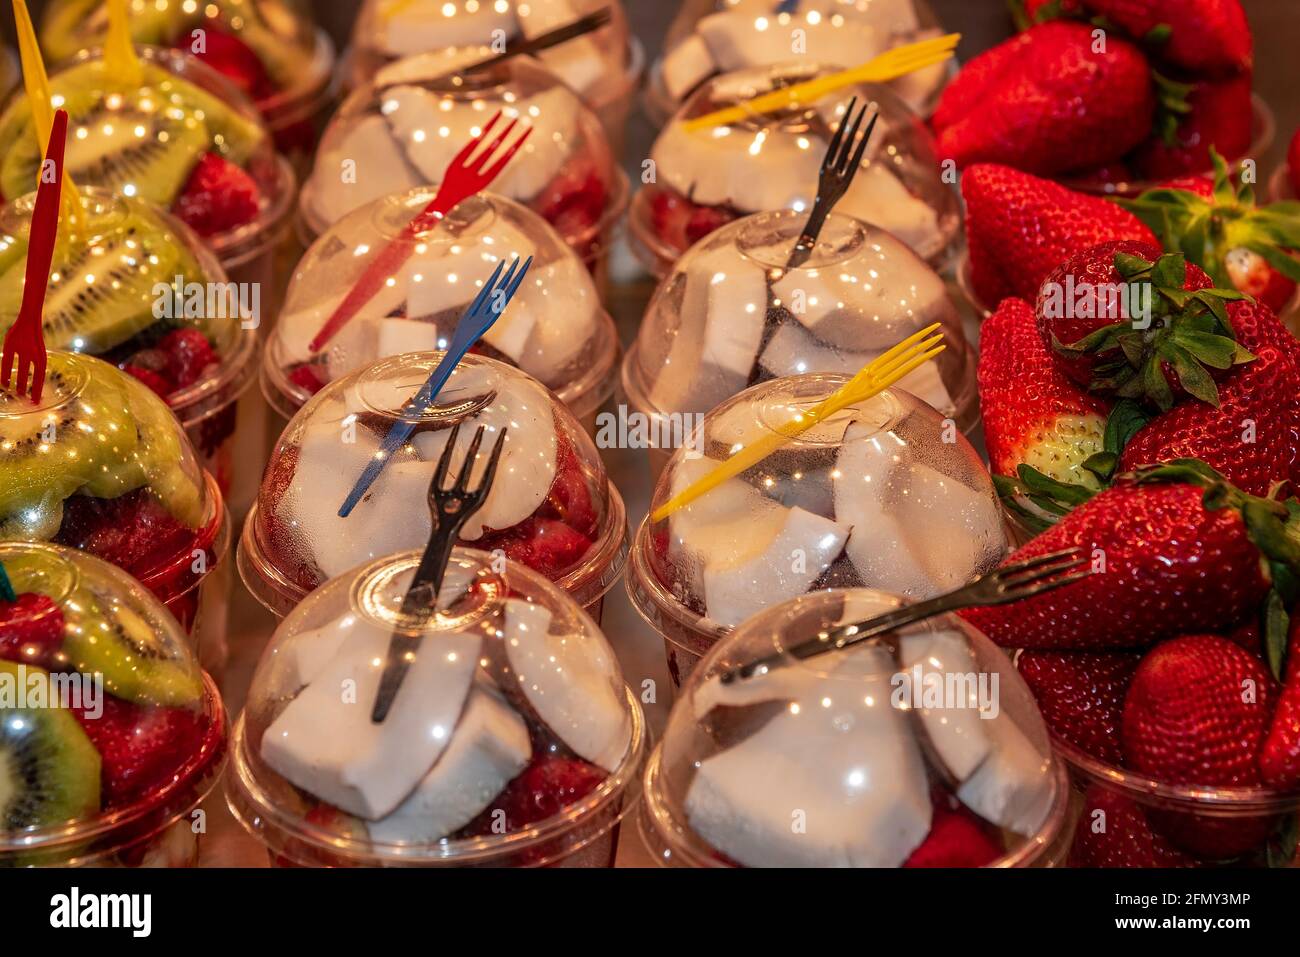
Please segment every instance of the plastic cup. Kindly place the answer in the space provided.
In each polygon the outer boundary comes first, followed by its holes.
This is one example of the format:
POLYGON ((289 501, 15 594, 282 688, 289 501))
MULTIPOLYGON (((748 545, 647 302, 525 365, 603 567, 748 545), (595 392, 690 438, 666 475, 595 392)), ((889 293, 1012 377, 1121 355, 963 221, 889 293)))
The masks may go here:
POLYGON ((669 867, 807 867, 856 866, 1000 867, 1055 866, 1064 854, 1069 788, 1032 695, 1005 655, 990 640, 953 615, 933 618, 829 654, 803 658, 791 649, 833 629, 894 611, 905 603, 896 596, 861 587, 817 592, 773 606, 748 620, 703 659, 676 700, 661 739, 647 763, 638 823, 656 862, 669 867), (758 660, 767 664, 750 677, 723 677, 758 660))
POLYGON ((493 493, 462 531, 461 543, 495 553, 500 561, 524 563, 544 573, 599 621, 603 595, 618 581, 626 556, 626 516, 621 498, 607 476, 595 446, 566 407, 544 387, 511 366, 470 353, 458 365, 410 442, 390 461, 366 497, 346 519, 337 514, 405 402, 416 394, 443 356, 439 352, 400 354, 330 382, 295 415, 270 458, 258 500, 245 524, 238 548, 238 566, 245 584, 260 603, 282 618, 329 578, 360 563, 425 545, 430 535, 428 489, 453 424, 461 425, 450 469, 457 475, 477 425, 488 429, 477 456, 485 462, 500 428, 508 430, 493 493))
MULTIPOLYGON (((56 756, 42 761, 42 774, 59 774, 59 810, 17 811, 20 821, 8 815, 0 832, 0 866, 195 867, 204 826, 195 813, 223 772, 228 732, 225 713, 215 684, 200 668, 183 630, 157 599, 126 573, 83 552, 46 545, 0 543, 0 556, 22 601, 48 602, 27 616, 29 642, 17 646, 10 640, 0 664, 0 681, 12 682, 21 677, 27 689, 43 681, 48 695, 40 705, 9 696, 0 708, 0 725, 13 731, 32 721, 46 726, 62 745, 56 756), (105 649, 83 644, 82 635, 113 627, 150 646, 151 669, 142 673, 105 649), (100 756, 101 739, 120 749, 123 741, 136 741, 135 747, 165 750, 160 756, 133 754, 138 774, 123 773, 100 756), (58 671, 57 685, 48 672, 58 671)), ((0 603, 0 629, 15 637, 14 606, 0 603)), ((20 736, 5 742, 11 752, 25 746, 20 736)))
POLYGON ((560 588, 516 562, 499 571, 489 553, 457 547, 452 553, 435 612, 403 613, 403 602, 421 559, 421 551, 401 553, 353 569, 313 592, 280 624, 253 677, 247 707, 236 725, 227 798, 233 813, 279 866, 509 866, 612 867, 619 821, 634 807, 647 742, 641 707, 620 673, 615 654, 591 618, 560 588), (392 636, 410 642, 411 663, 381 724, 371 721, 392 636), (333 686, 337 674, 356 681, 356 701, 344 704, 333 686), (340 751, 335 743, 350 736, 359 719, 367 738, 340 751))
POLYGON ((650 511, 635 535, 625 586, 636 610, 664 639, 671 676, 679 685, 703 656, 741 622, 768 607, 801 594, 842 586, 880 588, 917 602, 952 590, 999 564, 1007 550, 1000 506, 989 475, 972 446, 929 406, 904 391, 891 389, 831 416, 743 472, 661 520, 653 521, 654 512, 739 450, 786 427, 849 381, 842 375, 810 374, 761 383, 724 403, 707 415, 688 445, 674 452, 654 491, 650 511))

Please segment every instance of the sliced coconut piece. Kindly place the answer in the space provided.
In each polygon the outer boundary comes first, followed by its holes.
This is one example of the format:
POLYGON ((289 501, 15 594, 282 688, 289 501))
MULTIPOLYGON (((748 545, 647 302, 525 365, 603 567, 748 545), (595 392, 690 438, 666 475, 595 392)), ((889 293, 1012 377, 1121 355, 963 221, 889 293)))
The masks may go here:
MULTIPOLYGON (((604 80, 613 79, 619 64, 610 62, 599 43, 593 36, 585 35, 568 40, 559 46, 540 52, 539 56, 549 69, 563 79, 571 88, 584 94, 595 89, 604 80)), ((582 12, 569 0, 530 0, 515 5, 520 28, 524 36, 530 39, 573 22, 582 17, 582 12)))
POLYGON ((800 508, 786 511, 786 520, 780 532, 759 554, 737 560, 715 561, 705 566, 703 577, 704 596, 708 616, 724 625, 734 626, 764 608, 805 593, 842 551, 850 532, 850 528, 800 508))
POLYGON ((890 503, 913 553, 925 568, 927 577, 938 592, 944 592, 961 586, 999 562, 1007 549, 998 503, 990 490, 976 491, 958 479, 943 474, 916 457, 895 471, 891 486, 890 503))
POLYGON ((981 714, 978 687, 980 676, 968 643, 954 632, 922 632, 904 635, 899 642, 902 675, 928 738, 939 760, 958 782, 964 782, 989 755, 992 745, 987 729, 990 719, 981 714), (937 707, 926 707, 926 701, 937 701, 937 707))
POLYGON ((835 373, 854 375, 873 358, 873 354, 840 350, 819 341, 800 324, 787 322, 777 328, 763 352, 760 362, 763 368, 776 377, 809 373, 835 373))
MULTIPOLYGON (((670 547, 684 553, 690 560, 687 565, 720 563, 737 554, 737 549, 748 549, 757 554, 770 546, 785 525, 787 512, 754 487, 738 478, 727 480, 669 516, 670 547)), ((675 468, 670 485, 670 496, 675 496, 719 465, 718 461, 701 457, 680 459, 675 468)))
POLYGON ((495 55, 489 45, 470 45, 425 51, 396 60, 383 66, 376 73, 372 84, 378 89, 398 84, 408 83, 415 84, 460 72, 466 67, 474 65, 495 55))
POLYGON ((923 251, 923 255, 932 255, 937 252, 940 238, 937 213, 926 202, 910 193, 901 181, 880 162, 865 164, 859 171, 837 208, 839 212, 856 217, 880 227, 896 236, 913 249, 923 251))
POLYGON ((702 81, 718 70, 707 43, 697 34, 692 34, 665 55, 662 62, 662 75, 665 87, 673 100, 681 100, 702 81))
MULTIPOLYGON (((449 310, 457 310, 470 303, 480 291, 500 262, 510 263, 516 256, 522 261, 535 254, 536 249, 521 231, 493 216, 491 223, 464 240, 454 240, 449 236, 440 235, 425 255, 413 258, 404 269, 407 315, 415 317, 433 316, 449 310)), ((496 324, 506 319, 509 309, 496 324)))
POLYGON ((726 11, 703 17, 695 28, 707 45, 719 70, 727 71, 786 62, 805 56, 816 62, 833 66, 846 66, 869 60, 883 49, 883 38, 868 24, 855 19, 841 18, 836 22, 829 17, 818 17, 815 21, 806 17, 792 17, 785 23, 770 15, 758 17, 749 14, 726 11), (796 44, 796 30, 800 31, 801 49, 796 44))
POLYGON ((884 33, 897 37, 910 34, 918 30, 920 26, 913 0, 871 0, 864 10, 861 6, 849 7, 846 11, 846 17, 860 17, 884 33))
POLYGON ((370 716, 387 658, 388 634, 366 631, 352 635, 329 663, 265 730, 260 748, 264 761, 290 782, 348 813, 373 821, 387 816, 407 797, 443 753, 454 732, 473 679, 481 642, 473 633, 433 633, 424 635, 385 721, 376 725, 370 716))
POLYGON ((908 392, 924 401, 945 416, 950 415, 955 411, 955 405, 943 379, 936 361, 931 360, 910 372, 896 383, 895 387, 908 392))
POLYGON ((624 702, 618 667, 612 653, 594 634, 551 632, 551 612, 543 606, 516 599, 507 600, 505 647, 510 666, 527 700, 541 718, 575 754, 613 773, 620 766, 629 746, 631 726, 624 702))
POLYGON ((746 866, 899 866, 927 835, 932 813, 924 762, 904 715, 890 705, 889 675, 893 672, 892 656, 882 648, 860 647, 839 657, 831 676, 813 684, 799 699, 800 707, 781 710, 759 730, 730 748, 702 760, 687 793, 685 803, 689 824, 710 844, 746 866))
MULTIPOLYGON (((379 293, 364 304, 351 321, 338 331, 326 346, 326 361, 342 368, 353 368, 374 357, 375 332, 374 327, 358 332, 351 327, 402 311, 405 294, 403 283, 399 281, 395 286, 384 286, 379 293)), ((314 358, 309 345, 346 296, 348 289, 338 292, 331 292, 311 303, 298 303, 293 310, 282 315, 277 322, 275 333, 283 348, 283 359, 288 362, 303 361, 314 358)))
POLYGON ((427 843, 442 839, 477 817, 527 765, 532 753, 526 722, 483 682, 471 689, 463 713, 446 750, 412 792, 391 814, 367 825, 372 840, 385 843, 427 843))
POLYGON ((448 46, 457 47, 480 44, 491 38, 499 30, 507 39, 518 33, 512 5, 475 0, 473 2, 421 2, 395 5, 391 12, 377 11, 379 35, 387 53, 400 56, 448 46))
POLYGON ((323 145, 313 168, 308 196, 314 213, 326 223, 334 223, 353 210, 391 193, 403 191, 418 185, 423 178, 406 163, 402 149, 391 133, 388 123, 380 116, 371 115, 348 127, 340 139, 323 145))
POLYGON ((490 339, 490 343, 515 360, 523 371, 547 384, 557 384, 596 335, 600 314, 599 295, 588 271, 577 258, 565 257, 541 268, 534 279, 532 270, 509 309, 499 317, 489 335, 508 320, 519 327, 509 341, 500 344, 490 339), (511 352, 518 332, 528 327, 531 331, 521 347, 511 352), (517 318, 511 319, 515 305, 524 307, 517 318))
POLYGON ((1049 754, 1038 750, 1004 711, 995 719, 984 723, 993 744, 989 755, 957 791, 958 798, 973 811, 996 825, 1026 836, 1034 834, 1047 817, 1055 797, 1055 778, 1052 773, 1049 754))
POLYGON ((445 347, 439 336, 438 327, 433 323, 416 319, 377 319, 377 339, 376 358, 384 358, 409 353, 433 351, 445 347))

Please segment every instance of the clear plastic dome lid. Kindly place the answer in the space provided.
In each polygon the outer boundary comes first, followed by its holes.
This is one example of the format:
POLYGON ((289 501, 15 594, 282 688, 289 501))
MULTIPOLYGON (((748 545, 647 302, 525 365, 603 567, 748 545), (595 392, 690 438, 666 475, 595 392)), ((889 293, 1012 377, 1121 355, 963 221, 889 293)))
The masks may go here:
POLYGON ((676 702, 661 740, 647 766, 642 823, 649 846, 669 863, 698 866, 871 867, 1002 866, 1031 864, 1054 852, 1066 810, 1068 787, 1033 698, 1007 657, 982 634, 954 616, 931 619, 835 652, 804 658, 791 654, 792 647, 900 607, 897 597, 866 589, 844 589, 803 597, 767 610, 744 624, 696 668, 676 702), (734 670, 772 656, 752 677, 725 678, 734 670))
MULTIPOLYGON (((248 381, 249 361, 256 347, 254 334, 240 328, 244 320, 237 297, 209 291, 227 288, 225 272, 212 254, 184 224, 138 198, 118 196, 93 186, 78 189, 82 203, 75 227, 64 224, 57 235, 43 317, 44 340, 48 347, 98 356, 136 376, 165 398, 184 420, 193 406, 210 404, 208 393, 234 394, 248 381)), ((21 303, 35 194, 31 192, 0 210, 0 333, 16 322, 21 303)))
POLYGON ((197 550, 208 550, 223 526, 224 516, 218 492, 199 470, 191 443, 165 402, 140 381, 90 356, 50 351, 41 401, 0 390, 0 451, 6 456, 0 467, 0 540, 50 541, 87 551, 144 579, 156 593, 169 594, 191 579, 197 550))
POLYGON ((626 532, 623 505, 608 479, 595 446, 570 413, 545 387, 516 369, 486 357, 469 354, 458 365, 408 443, 392 456, 369 492, 345 519, 338 512, 406 402, 415 396, 442 358, 442 353, 409 353, 382 361, 330 383, 295 415, 273 453, 241 546, 241 566, 253 591, 274 608, 286 594, 297 600, 332 577, 369 560, 424 546, 432 533, 427 490, 455 425, 461 425, 449 472, 457 476, 478 426, 487 430, 477 455, 484 468, 500 429, 507 432, 495 480, 486 501, 461 530, 461 542, 540 571, 587 605, 605 592, 617 576, 624 556, 626 532))
POLYGON ((491 185, 492 191, 526 205, 552 224, 568 242, 578 248, 593 241, 609 216, 619 214, 626 185, 616 170, 599 121, 567 86, 532 59, 519 56, 482 72, 444 76, 447 66, 438 59, 400 62, 351 95, 327 126, 312 172, 303 187, 300 207, 308 226, 317 235, 351 211, 382 196, 441 181, 450 162, 497 113, 533 128, 530 136, 491 185))
POLYGON ((866 84, 846 87, 809 105, 752 115, 734 123, 688 132, 682 122, 830 72, 807 61, 728 73, 712 79, 692 95, 660 133, 652 149, 656 183, 640 191, 633 212, 636 225, 654 247, 682 251, 725 222, 750 213, 786 209, 809 213, 816 195, 819 169, 828 145, 853 96, 859 104, 872 103, 880 115, 859 170, 835 211, 887 229, 932 264, 942 266, 949 256, 960 228, 960 204, 955 191, 942 182, 933 139, 921 120, 889 88, 866 84))
POLYGON ((487 192, 462 202, 434 228, 416 236, 412 255, 373 298, 319 352, 312 349, 312 341, 350 291, 392 241, 402 236, 413 218, 433 200, 437 189, 426 187, 380 199, 349 214, 315 241, 298 265, 267 348, 266 378, 277 405, 289 415, 328 383, 383 358, 405 353, 446 348, 459 318, 500 262, 534 257, 527 279, 508 308, 487 332, 475 350, 514 365, 551 388, 579 417, 594 411, 612 390, 618 352, 617 334, 585 266, 554 229, 531 210, 487 192))
MULTIPOLYGON (((221 76, 192 57, 172 50, 140 48, 141 82, 135 85, 109 75, 101 51, 90 51, 49 76, 53 102, 70 112, 65 169, 78 186, 97 186, 168 209, 221 252, 242 233, 253 232, 287 205, 290 186, 277 164, 270 137, 250 101, 221 76)), ((0 117, 0 141, 8 145, 0 164, 0 191, 10 200, 33 191, 43 156, 25 93, 20 89, 12 95, 0 117)))
POLYGON ((622 5, 615 0, 408 0, 367 0, 357 17, 352 40, 360 55, 378 63, 423 54, 433 54, 451 68, 475 63, 501 52, 507 42, 528 40, 564 26, 601 9, 609 9, 612 15, 610 24, 539 53, 540 60, 571 88, 588 98, 621 78, 627 57, 628 29, 622 5))
MULTIPOLYGON (((938 23, 925 0, 821 0, 797 4, 793 13, 780 9, 789 5, 775 0, 685 0, 668 33, 656 83, 669 103, 679 103, 705 79, 718 73, 779 64, 804 57, 840 68, 858 66, 894 47, 941 35, 938 23)), ((948 75, 947 65, 941 64, 895 80, 890 86, 912 107, 921 113, 932 103, 948 75)))
MULTIPOLYGON (((647 575, 640 584, 667 617, 691 621, 699 631, 732 626, 778 602, 830 587, 867 586, 921 601, 953 589, 996 566, 1007 551, 1000 506, 989 475, 972 446, 931 408, 908 393, 893 389, 827 417, 752 467, 658 521, 647 519, 637 540, 633 575, 647 575)), ((781 379, 749 389, 711 412, 686 445, 676 451, 660 478, 651 502, 651 514, 741 449, 786 428, 848 381, 845 376, 809 375, 781 379)))
POLYGON ((232 805, 249 828, 260 828, 272 849, 302 863, 309 845, 335 863, 360 857, 375 864, 440 859, 451 864, 530 846, 544 860, 559 840, 566 848, 612 826, 622 812, 616 806, 638 773, 645 741, 639 704, 624 683, 614 652, 589 616, 559 588, 515 562, 499 568, 487 552, 456 548, 446 569, 436 609, 404 614, 403 601, 421 557, 418 551, 389 556, 335 578, 308 598, 281 624, 258 665, 236 736, 232 805), (392 648, 408 655, 409 665, 382 723, 371 720, 392 648))
POLYGON ((776 377, 810 372, 855 373, 873 358, 937 321, 942 324, 947 350, 898 383, 967 429, 977 417, 973 351, 966 344, 960 318, 942 278, 897 238, 859 220, 832 213, 808 262, 790 271, 784 268, 807 219, 803 213, 782 211, 758 214, 730 224, 691 248, 655 292, 624 365, 624 385, 632 402, 650 414, 705 413, 749 385, 776 377))
POLYGON ((125 572, 83 553, 53 546, 0 542, 0 557, 17 601, 0 600, 0 864, 53 863, 90 850, 99 831, 129 821, 148 832, 140 817, 153 814, 161 821, 196 803, 218 774, 226 740, 225 716, 217 691, 206 679, 180 626, 152 594, 125 572))
MULTIPOLYGON (((312 17, 301 0, 127 0, 128 18, 133 42, 160 47, 172 47, 194 55, 232 82, 244 95, 260 104, 275 100, 282 92, 299 87, 319 68, 316 30, 312 17)), ((81 51, 102 45, 108 31, 108 5, 101 0, 54 0, 46 5, 39 33, 42 48, 53 64, 73 58, 81 51)))

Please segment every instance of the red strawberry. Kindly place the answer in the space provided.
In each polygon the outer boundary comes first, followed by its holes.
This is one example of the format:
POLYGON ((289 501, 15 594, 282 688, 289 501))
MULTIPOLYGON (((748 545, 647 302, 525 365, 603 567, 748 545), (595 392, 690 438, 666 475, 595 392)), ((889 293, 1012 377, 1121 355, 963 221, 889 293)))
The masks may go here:
POLYGON ((1096 572, 1069 585, 1007 605, 971 609, 960 613, 995 642, 1008 648, 1104 650, 1146 647, 1170 635, 1230 628, 1259 607, 1271 586, 1261 570, 1262 548, 1278 553, 1277 561, 1290 558, 1263 534, 1286 537, 1284 506, 1245 496, 1198 463, 1182 463, 1113 485, 1082 504, 1015 553, 1016 561, 1071 548, 1083 548, 1096 572), (1249 533, 1240 512, 1249 506, 1258 521, 1257 530, 1249 533))
POLYGON ((577 564, 591 547, 591 540, 562 521, 534 516, 508 529, 497 531, 490 531, 477 541, 465 544, 491 552, 499 549, 504 552, 508 560, 517 561, 553 580, 558 578, 577 564))
POLYGON ((1054 20, 1035 26, 971 61, 972 80, 962 70, 944 92, 934 118, 939 159, 953 159, 960 168, 976 162, 1006 163, 1034 173, 1051 174, 1099 165, 1121 157, 1148 134, 1155 105, 1147 60, 1137 47, 1112 34, 1098 50, 1090 25, 1054 20), (979 63, 984 56, 992 59, 992 69, 979 63))
POLYGON ((289 381, 313 395, 324 387, 327 383, 322 377, 316 366, 310 363, 303 363, 294 367, 288 375, 289 381))
POLYGON ((201 48, 197 48, 197 42, 189 31, 183 32, 176 41, 176 46, 192 54, 235 84, 240 90, 254 100, 261 100, 275 94, 276 88, 266 69, 254 51, 240 39, 222 29, 216 21, 206 20, 202 25, 204 43, 201 48))
POLYGON ((591 229, 604 215, 608 192, 605 179, 595 165, 584 163, 566 168, 545 187, 534 203, 540 215, 557 228, 560 233, 567 238, 578 236, 591 229))
POLYGON ((202 332, 193 328, 179 328, 169 332, 159 340, 156 348, 168 357, 173 380, 178 388, 185 388, 195 383, 209 371, 218 365, 220 360, 208 339, 202 332))
POLYGON ((111 810, 131 804, 167 785, 184 766, 202 750, 207 733, 209 720, 202 712, 181 708, 136 705, 105 694, 102 715, 93 718, 83 709, 72 710, 102 758, 102 798, 106 809, 111 810))
POLYGON ((1225 637, 1245 650, 1257 656, 1263 656, 1263 644, 1259 616, 1254 614, 1226 633, 1225 637))
POLYGON ((557 473, 544 504, 537 512, 539 516, 559 519, 577 532, 590 538, 597 534, 598 520, 587 478, 578 457, 571 444, 562 437, 557 446, 557 473))
POLYGON ((586 797, 600 786, 609 776, 604 770, 580 759, 547 754, 536 755, 526 769, 507 786, 478 819, 465 827, 466 835, 490 834, 494 811, 504 811, 507 830, 514 831, 549 818, 586 797))
POLYGON ((1017 668, 1037 700, 1045 722, 1053 735, 1077 747, 1087 755, 1114 766, 1122 765, 1122 755, 1118 741, 1123 701, 1132 675, 1140 659, 1138 653, 1124 652, 1101 653, 1075 652, 1023 651, 1016 658, 1017 668))
POLYGON ((173 213, 202 236, 208 237, 234 229, 255 219, 259 212, 261 196, 258 186, 246 171, 213 153, 204 153, 194 168, 185 186, 171 208, 173 213))
POLYGON ((137 575, 145 575, 195 545, 195 532, 174 518, 148 490, 143 488, 113 499, 73 496, 64 503, 64 519, 55 542, 85 551, 137 575))
POLYGON ((697 206, 687 221, 685 229, 685 235, 688 243, 692 245, 733 220, 735 216, 724 208, 719 207, 697 206))
POLYGON ((164 376, 148 368, 142 367, 129 363, 123 366, 123 371, 142 382, 156 394, 165 400, 175 391, 175 385, 164 376))
POLYGON ((1291 198, 1300 197, 1300 129, 1297 130, 1290 142, 1287 155, 1288 171, 1288 179, 1292 194, 1291 198))
POLYGON ((996 836, 996 831, 949 794, 937 793, 934 797, 934 807, 931 828, 924 841, 911 854, 901 866, 909 868, 985 867, 1003 856, 1004 851, 996 836))
POLYGON ((1288 791, 1300 785, 1300 614, 1293 614, 1285 663, 1285 680, 1260 758, 1261 779, 1265 785, 1288 791))
POLYGON ((1153 831, 1141 806, 1123 795, 1099 785, 1091 785, 1084 796, 1082 812, 1077 823, 1069 860, 1070 866, 1089 868, 1151 868, 1200 866, 1196 860, 1179 850, 1153 831))
POLYGON ((1062 16, 1075 15, 1082 12, 1081 4, 1083 0, 1023 0, 1023 10, 1028 22, 1040 22, 1062 16))
POLYGON ((1083 468, 1083 462, 1102 449, 1109 404, 1105 399, 1087 394, 1061 372, 1038 336, 1033 309, 1021 299, 1003 299, 996 312, 982 324, 978 376, 983 423, 991 470, 995 475, 1015 476, 1020 465, 1029 465, 1058 482, 1098 487, 1097 478, 1083 468))
POLYGON ((1198 71, 1231 72, 1248 68, 1252 59, 1252 38, 1246 16, 1239 0, 1081 0, 1088 9, 1120 27, 1135 39, 1146 40, 1158 53, 1161 58, 1189 70, 1198 71))
POLYGON ((985 304, 995 304, 1010 294, 1033 302, 1042 283, 1055 268, 1072 254, 1110 241, 1127 240, 1156 243, 1154 234, 1136 217, 1111 201, 1079 193, 1049 181, 999 165, 974 165, 964 171, 960 187, 967 204, 967 227, 973 286, 985 304))
POLYGON ((65 621, 60 607, 46 595, 31 592, 18 595, 15 603, 0 601, 0 658, 49 668, 56 654, 62 646, 65 621))
POLYGON ((1204 80, 1191 84, 1180 104, 1185 104, 1187 112, 1171 112, 1158 118, 1154 132, 1135 152, 1132 158, 1134 169, 1142 176, 1158 179, 1209 170, 1212 165, 1210 151, 1213 147, 1219 154, 1232 159, 1240 158, 1249 150, 1252 140, 1251 74, 1247 72, 1222 80, 1204 80))

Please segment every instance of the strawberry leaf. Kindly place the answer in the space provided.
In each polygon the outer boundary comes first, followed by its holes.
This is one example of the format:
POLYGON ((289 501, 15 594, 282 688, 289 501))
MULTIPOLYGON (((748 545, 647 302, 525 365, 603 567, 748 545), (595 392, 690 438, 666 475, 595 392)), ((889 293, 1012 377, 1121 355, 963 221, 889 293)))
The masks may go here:
POLYGON ((1147 31, 1143 38, 1143 42, 1153 45, 1162 45, 1166 43, 1172 34, 1172 27, 1166 23, 1158 23, 1147 31))
POLYGON ((1034 468, 1025 464, 1017 466, 1017 476, 1025 488, 1031 493, 1045 496, 1055 501, 1069 505, 1079 505, 1091 498, 1094 492, 1080 485, 1064 483, 1051 478, 1034 468))
MULTIPOLYGON (((1282 681, 1284 673, 1284 659, 1290 624, 1290 618, 1283 599, 1276 587, 1269 591, 1266 601, 1263 618, 1263 648, 1266 660, 1272 673, 1278 681, 1282 681)), ((1284 566, 1278 567, 1277 563, 1269 563, 1275 580, 1280 573, 1289 575, 1284 566)))
POLYGON ((1157 357, 1153 357, 1143 366, 1142 383, 1142 389, 1145 395, 1162 411, 1166 411, 1173 406, 1173 393, 1161 367, 1161 363, 1157 357))
POLYGON ((1092 454, 1082 463, 1082 467, 1098 477, 1100 481, 1104 483, 1108 482, 1113 475, 1120 459, 1116 453, 1108 451, 1103 451, 1092 454))
POLYGON ((1131 400, 1122 399, 1113 407, 1107 420, 1104 435, 1104 449, 1109 453, 1118 456, 1135 434, 1151 421, 1151 415, 1139 404, 1131 400))
POLYGON ((1216 369, 1225 370, 1240 362, 1250 360, 1238 359, 1238 353, 1243 352, 1250 355, 1231 338, 1180 327, 1171 332, 1169 341, 1185 350, 1198 362, 1216 369))
POLYGON ((1283 818, 1268 844, 1267 851, 1267 863, 1270 868, 1289 868, 1294 866, 1297 849, 1300 844, 1300 812, 1287 815, 1283 818))
POLYGON ((1247 248, 1261 256, 1275 269, 1293 281, 1300 281, 1300 261, 1273 246, 1253 242, 1244 244, 1247 248))
MULTIPOLYGON (((1156 354, 1171 363, 1178 377, 1181 387, 1190 395, 1217 408, 1220 404, 1217 385, 1201 364, 1188 350, 1169 338, 1163 342, 1156 354)), ((1159 365, 1153 361, 1153 365, 1159 365)))

